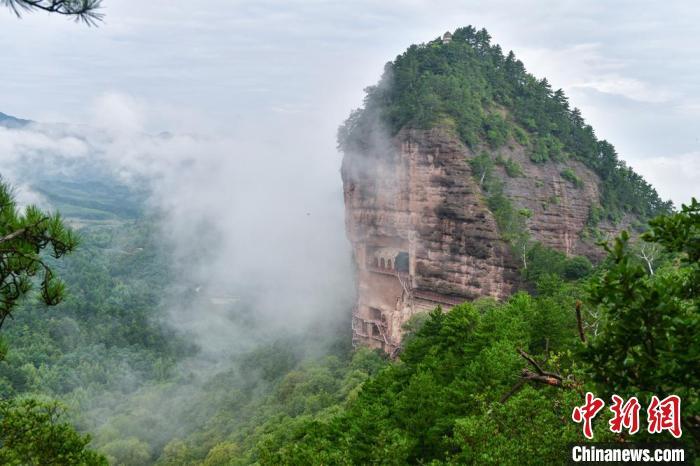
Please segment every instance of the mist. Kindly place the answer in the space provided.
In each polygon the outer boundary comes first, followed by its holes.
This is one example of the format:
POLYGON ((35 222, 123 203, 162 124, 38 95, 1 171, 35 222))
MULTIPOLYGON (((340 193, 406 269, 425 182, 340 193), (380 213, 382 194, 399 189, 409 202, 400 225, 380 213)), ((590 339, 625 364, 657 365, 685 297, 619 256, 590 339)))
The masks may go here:
MULTIPOLYGON (((94 117, 89 126, 36 123, 19 130, 0 128, 0 171, 14 187, 20 204, 34 203, 51 210, 54 206, 33 187, 48 179, 88 180, 98 176, 112 177, 132 189, 145 192, 145 210, 156 222, 161 249, 166 252, 172 281, 159 306, 166 310, 154 324, 176 332, 196 349, 177 364, 176 378, 164 387, 151 387, 124 361, 118 399, 113 392, 83 394, 82 406, 92 407, 82 421, 83 429, 97 433, 97 443, 105 443, 102 426, 119 424, 122 438, 128 433, 156 448, 196 427, 191 411, 195 405, 202 409, 202 389, 215 375, 232 371, 242 383, 260 383, 257 370, 239 371, 233 362, 244 353, 283 338, 303 338, 309 334, 318 336, 302 343, 304 353, 323 355, 324 334, 348 323, 355 292, 350 248, 345 235, 342 186, 340 179, 340 158, 331 132, 320 133, 316 127, 299 122, 251 121, 227 135, 211 131, 204 133, 148 132, 148 103, 120 94, 100 95, 93 104, 94 117), (158 429, 143 429, 145 415, 158 429)), ((158 116, 179 119, 186 110, 158 116)))
MULTIPOLYGON (((151 188, 150 206, 162 214, 162 237, 171 244, 175 270, 181 280, 213 298, 217 295, 234 296, 255 290, 255 312, 268 329, 289 331, 306 327, 317 318, 335 315, 346 310, 352 297, 350 252, 344 233, 342 190, 339 181, 340 156, 328 142, 328 135, 315 135, 313 129, 291 125, 279 127, 251 121, 249 126, 229 135, 189 135, 167 134, 154 137, 144 135, 128 127, 103 126, 110 136, 99 145, 103 156, 124 179, 145 179, 151 188)), ((238 329, 212 309, 180 309, 173 303, 173 324, 193 332, 201 348, 224 350, 235 342, 238 329)), ((104 114, 114 115, 108 108, 104 114)))
MULTIPOLYGON (((312 127, 251 122, 233 134, 149 134, 144 132, 145 116, 139 113, 140 104, 126 96, 110 95, 99 98, 99 113, 92 126, 34 125, 24 130, 0 129, 2 156, 0 168, 8 181, 15 185, 21 202, 37 202, 46 205, 39 194, 32 191, 27 180, 37 180, 20 167, 41 166, 41 176, 75 176, 87 166, 105 169, 126 184, 148 188, 147 208, 158 212, 163 239, 171 248, 176 273, 184 283, 213 293, 234 294, 247 289, 258 290, 258 311, 274 328, 302 328, 320 312, 331 314, 351 301, 351 255, 344 231, 342 188, 340 181, 340 157, 329 134, 320 134, 312 127)), ((205 310, 193 315, 189 323, 200 337, 202 346, 207 347, 220 340, 229 340, 233 331, 205 310)), ((174 323, 187 324, 175 316, 174 323)))

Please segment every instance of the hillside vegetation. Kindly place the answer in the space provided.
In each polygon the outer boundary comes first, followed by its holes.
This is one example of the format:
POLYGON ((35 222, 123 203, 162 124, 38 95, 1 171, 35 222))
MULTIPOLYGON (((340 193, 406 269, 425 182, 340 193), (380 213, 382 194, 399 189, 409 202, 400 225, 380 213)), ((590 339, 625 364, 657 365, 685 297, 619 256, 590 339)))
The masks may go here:
MULTIPOLYGON (((158 324, 163 312, 160 297, 167 294, 170 275, 150 220, 83 227, 81 249, 56 268, 71 292, 63 304, 49 311, 36 303, 26 303, 3 331, 8 347, 7 357, 0 364, 0 419, 4 424, 0 458, 19 463, 62 453, 87 464, 102 464, 102 458, 84 448, 89 439, 77 435, 67 421, 93 436, 91 446, 114 464, 132 465, 339 464, 560 464, 570 442, 583 440, 580 426, 571 421, 571 412, 588 389, 608 402, 610 395, 637 396, 645 407, 651 395, 677 394, 683 398, 683 442, 689 450, 697 448, 700 410, 698 358, 700 259, 697 240, 700 230, 700 204, 694 203, 681 212, 652 221, 645 243, 631 245, 626 234, 610 245, 608 259, 587 278, 556 271, 562 257, 543 254, 535 275, 535 293, 519 293, 501 303, 485 299, 459 305, 447 314, 438 309, 411 322, 403 351, 394 362, 377 352, 350 348, 349 322, 337 322, 337 331, 313 328, 306 334, 285 337, 239 354, 200 381, 181 366, 198 349, 158 324), (522 377, 536 370, 521 354, 529 355, 540 367, 561 377, 562 384, 550 385, 522 377), (580 299, 586 343, 580 340, 575 308, 580 299), (35 432, 31 438, 14 435, 28 428, 35 432)), ((608 410, 594 420, 595 441, 629 441, 630 435, 613 435, 607 430, 608 410)), ((669 435, 638 433, 633 440, 669 440, 669 435)))
MULTIPOLYGON (((571 420, 572 409, 582 403, 587 390, 609 402, 613 393, 626 399, 636 395, 645 408, 652 396, 682 396, 683 443, 690 454, 699 443, 700 373, 696 363, 700 350, 696 336, 700 330, 698 281, 700 270, 697 239, 700 229, 700 204, 694 202, 678 214, 653 220, 644 245, 658 247, 659 254, 650 268, 625 233, 609 245, 607 261, 588 279, 565 281, 553 274, 540 274, 534 296, 521 291, 502 303, 487 299, 462 304, 445 313, 439 308, 410 322, 402 353, 395 362, 363 348, 354 352, 336 351, 323 358, 302 360, 289 366, 286 355, 295 345, 272 345, 247 357, 257 368, 277 368, 266 373, 272 388, 267 395, 253 400, 237 390, 233 399, 247 402, 230 402, 201 430, 167 446, 158 464, 436 464, 564 464, 568 459, 570 443, 585 441, 580 426, 571 420), (539 371, 550 375, 537 378, 539 371)), ((632 436, 626 433, 612 434, 608 429, 611 412, 606 408, 593 420, 595 442, 672 441, 670 434, 646 434, 646 417, 641 414, 642 431, 632 436)))
POLYGON ((579 110, 571 107, 563 90, 554 90, 546 79, 538 79, 527 72, 522 62, 511 52, 504 54, 500 46, 491 42, 491 37, 485 29, 478 31, 469 26, 455 30, 450 44, 445 44, 439 39, 420 45, 413 45, 386 66, 380 82, 366 89, 364 108, 354 111, 339 131, 339 146, 346 151, 366 151, 385 132, 394 135, 403 128, 427 129, 440 126, 452 129, 465 144, 473 149, 495 149, 514 140, 525 147, 533 163, 572 159, 580 160, 600 177, 601 209, 591 218, 594 223, 606 218, 616 223, 628 212, 643 220, 672 211, 672 204, 661 200, 655 189, 619 158, 612 144, 597 138, 592 127, 585 122, 579 110))

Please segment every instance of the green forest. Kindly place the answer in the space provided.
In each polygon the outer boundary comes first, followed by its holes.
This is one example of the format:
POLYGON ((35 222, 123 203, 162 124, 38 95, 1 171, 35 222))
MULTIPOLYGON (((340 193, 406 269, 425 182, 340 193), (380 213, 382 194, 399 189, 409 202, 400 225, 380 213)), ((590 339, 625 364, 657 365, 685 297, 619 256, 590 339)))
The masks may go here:
MULTIPOLYGON (((386 66, 380 83, 368 88, 363 108, 354 112, 339 130, 339 147, 345 151, 365 151, 378 130, 395 134, 405 128, 447 127, 478 155, 468 162, 483 181, 485 198, 501 230, 514 247, 526 240, 520 290, 501 302, 487 297, 415 316, 406 325, 402 348, 394 360, 381 351, 352 347, 350 318, 321 320, 315 326, 281 335, 266 335, 251 314, 255 306, 244 297, 230 308, 230 316, 251 334, 265 335, 258 344, 205 367, 194 367, 202 348, 168 324, 168 299, 197 305, 195 288, 175 288, 176 265, 161 237, 159 213, 144 208, 144 195, 110 183, 44 181, 38 188, 57 210, 18 206, 9 182, 0 183, 0 461, 9 465, 226 465, 475 464, 563 464, 569 457, 571 444, 583 442, 676 442, 697 455, 700 438, 700 203, 694 198, 677 210, 620 159, 611 144, 598 138, 561 91, 530 75, 512 53, 504 54, 485 30, 457 28, 449 45, 439 40, 412 46, 386 66), (521 222, 529 215, 510 204, 492 168, 499 163, 510 177, 520 176, 523 168, 511 160, 491 160, 488 151, 514 141, 526 148, 533 164, 575 158, 600 175, 601 206, 592 213, 591 225, 631 214, 645 223, 641 232, 626 232, 599 244, 606 257, 596 264, 581 256, 571 257, 525 238, 521 222), (653 396, 680 396, 683 437, 647 433, 645 409, 653 396), (611 396, 640 398, 642 428, 634 435, 609 431, 611 396), (571 414, 589 391, 606 401, 606 407, 593 421, 593 440, 586 440, 571 414)), ((562 177, 574 185, 581 182, 574 171, 562 171, 562 177)))
POLYGON ((339 147, 345 151, 366 151, 385 131, 392 135, 405 128, 427 129, 438 126, 453 130, 467 146, 476 149, 494 149, 513 141, 525 147, 532 162, 562 161, 571 158, 581 161, 596 172, 601 180, 601 209, 592 219, 593 225, 604 218, 617 222, 626 213, 632 213, 646 219, 672 211, 672 205, 660 198, 656 190, 619 158, 612 144, 597 138, 592 127, 586 123, 578 109, 572 108, 562 89, 554 90, 546 78, 538 79, 527 72, 522 62, 511 52, 505 54, 499 45, 491 43, 491 37, 485 29, 477 30, 471 26, 456 29, 449 44, 445 44, 439 39, 421 45, 413 45, 386 66, 379 84, 367 88, 363 108, 353 112, 339 131, 339 147))
MULTIPOLYGON (((306 334, 285 336, 232 358, 225 369, 190 391, 180 389, 188 384, 176 364, 196 350, 189 342, 159 325, 161 295, 166 292, 169 269, 164 251, 158 250, 152 218, 125 219, 117 227, 98 224, 81 228, 77 250, 51 267, 70 291, 61 303, 48 309, 39 295, 19 304, 3 328, 4 356, 0 369, 2 438, 0 456, 5 464, 47 464, 54 457, 62 464, 264 464, 538 464, 563 462, 569 444, 582 439, 580 427, 569 416, 587 390, 601 397, 637 395, 643 403, 652 395, 678 394, 683 399, 683 444, 697 449, 700 374, 698 360, 700 257, 700 203, 694 201, 679 212, 652 220, 642 241, 632 242, 625 232, 607 247, 608 259, 576 280, 565 273, 537 273, 530 292, 518 292, 503 303, 484 298, 443 312, 440 308, 409 323, 406 343, 397 361, 367 349, 353 349, 349 344, 349 322, 340 322, 312 349, 306 334), (188 421, 173 431, 167 427, 160 406, 188 421), (650 262, 639 253, 642 247, 656 251, 650 262), (539 371, 555 378, 543 384, 539 371)), ((607 411, 594 420, 595 441, 630 441, 629 435, 609 433, 607 411)), ((542 268, 557 271, 558 256, 544 255, 542 268)), ((671 436, 639 432, 634 439, 668 440, 671 436)))

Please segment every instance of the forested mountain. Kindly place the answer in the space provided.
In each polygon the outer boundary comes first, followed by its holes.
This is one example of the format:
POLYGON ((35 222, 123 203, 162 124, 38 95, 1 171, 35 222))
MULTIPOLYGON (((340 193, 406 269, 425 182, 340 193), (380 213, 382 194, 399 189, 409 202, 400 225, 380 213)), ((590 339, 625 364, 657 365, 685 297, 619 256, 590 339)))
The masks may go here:
POLYGON ((571 108, 563 92, 528 74, 512 52, 504 55, 500 47, 491 43, 489 34, 467 26, 428 43, 413 46, 386 65, 380 83, 367 89, 363 108, 352 112, 338 132, 338 143, 344 154, 342 170, 348 236, 353 247, 358 274, 357 303, 353 325, 355 340, 391 353, 400 350, 403 324, 416 312, 424 312, 439 304, 448 308, 460 302, 485 297, 505 299, 546 269, 571 278, 586 275, 603 254, 596 242, 609 239, 625 228, 635 234, 642 232, 649 217, 671 212, 672 204, 661 200, 654 189, 620 160, 609 142, 598 140, 577 109, 571 108), (399 274, 392 273, 401 258, 405 265, 399 274), (554 266, 552 259, 561 256, 554 266))
MULTIPOLYGON (((201 290, 206 284, 183 282, 163 234, 160 213, 147 203, 148 190, 110 175, 101 167, 72 167, 71 177, 18 171, 81 238, 70 256, 45 259, 67 286, 63 302, 49 309, 35 298, 23 300, 2 329, 5 355, 0 364, 0 460, 10 464, 40 464, 49 457, 61 464, 179 465, 308 464, 559 464, 568 460, 571 443, 588 442, 571 414, 589 391, 609 402, 611 396, 638 397, 644 408, 655 396, 680 395, 683 435, 677 443, 696 452, 700 441, 700 309, 700 205, 694 200, 676 211, 618 157, 612 145, 599 139, 561 92, 527 73, 522 63, 491 43, 487 31, 465 27, 444 38, 413 46, 388 65, 379 84, 368 89, 364 108, 353 113, 339 131, 339 143, 346 156, 343 172, 352 243, 380 237, 386 244, 369 244, 367 250, 398 268, 387 270, 367 261, 357 265, 394 278, 418 275, 407 294, 421 292, 431 308, 395 322, 402 339, 383 351, 366 347, 351 335, 351 308, 340 321, 322 308, 306 328, 272 334, 255 314, 255 293, 213 298, 201 290), (234 323, 256 343, 212 356, 172 322, 173 302, 199 318, 212 311, 234 323), (414 219, 423 222, 409 236, 402 228, 414 219), (449 306, 430 301, 450 297, 449 306)), ((593 420, 594 442, 677 441, 668 433, 648 434, 644 415, 639 434, 611 433, 607 426, 611 413, 607 407, 593 420)), ((208 239, 195 247, 216 251, 217 243, 208 239)))
MULTIPOLYGON (((562 89, 553 89, 546 78, 539 79, 527 72, 524 65, 511 51, 505 54, 499 45, 491 43, 491 37, 485 29, 477 30, 471 26, 456 29, 448 40, 438 38, 425 44, 413 45, 386 66, 380 82, 366 89, 364 108, 354 111, 339 131, 339 146, 346 151, 372 150, 373 136, 386 130, 391 137, 406 128, 425 129, 444 127, 450 129, 473 151, 497 149, 507 145, 523 145, 530 161, 539 163, 580 160, 600 177, 600 211, 594 217, 595 222, 605 218, 618 221, 624 213, 634 213, 643 219, 670 212, 671 204, 661 200, 656 191, 620 159, 611 143, 596 137, 594 129, 586 123, 579 109, 572 107, 562 89)), ((563 177, 574 180, 577 174, 568 174, 563 177)))

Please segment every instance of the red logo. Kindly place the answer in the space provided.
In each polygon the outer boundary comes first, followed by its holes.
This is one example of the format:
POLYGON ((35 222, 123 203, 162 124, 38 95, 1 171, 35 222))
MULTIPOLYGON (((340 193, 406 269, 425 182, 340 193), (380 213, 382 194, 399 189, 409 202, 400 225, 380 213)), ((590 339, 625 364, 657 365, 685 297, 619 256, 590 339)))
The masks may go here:
POLYGON ((572 419, 577 423, 583 422, 583 434, 589 439, 593 439, 592 424, 592 420, 604 406, 605 404, 603 400, 595 397, 591 392, 586 392, 586 402, 583 406, 574 408, 572 415, 572 419))
POLYGON ((665 430, 669 431, 675 438, 680 438, 682 434, 680 419, 680 413, 681 399, 676 395, 671 395, 660 401, 658 397, 654 395, 647 410, 648 418, 648 433, 660 433, 665 430))
MULTIPOLYGON (((680 438, 682 435, 680 411, 681 407, 681 398, 676 395, 671 395, 661 400, 654 394, 647 409, 648 432, 652 434, 668 431, 676 438, 680 438)), ((617 395, 612 395, 612 405, 610 406, 613 416, 609 423, 610 432, 621 433, 626 428, 631 436, 640 430, 639 416, 641 405, 636 397, 632 397, 625 402, 623 398, 617 395)), ((583 423, 583 435, 589 439, 593 439, 592 419, 601 411, 605 404, 603 400, 594 396, 591 392, 587 392, 585 398, 585 405, 575 407, 572 413, 572 419, 577 423, 583 423)))
POLYGON ((631 397, 627 402, 623 404, 623 399, 617 395, 612 395, 613 404, 610 408, 614 415, 612 419, 609 421, 610 431, 617 433, 621 433, 623 428, 628 429, 629 433, 633 435, 639 431, 639 413, 641 406, 636 397, 631 397))

